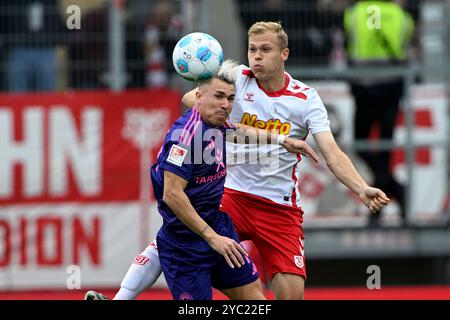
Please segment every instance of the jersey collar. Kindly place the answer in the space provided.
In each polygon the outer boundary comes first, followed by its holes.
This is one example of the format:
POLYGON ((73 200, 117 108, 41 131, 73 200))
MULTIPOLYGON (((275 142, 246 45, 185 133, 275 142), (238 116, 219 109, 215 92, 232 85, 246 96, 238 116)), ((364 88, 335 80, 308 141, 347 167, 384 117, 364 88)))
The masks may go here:
POLYGON ((287 90, 288 87, 290 82, 290 78, 288 74, 286 72, 285 74, 285 82, 284 86, 281 90, 273 92, 269 92, 264 89, 257 79, 256 80, 257 83, 259 88, 268 96, 271 97, 279 97, 285 94, 286 94, 287 90))

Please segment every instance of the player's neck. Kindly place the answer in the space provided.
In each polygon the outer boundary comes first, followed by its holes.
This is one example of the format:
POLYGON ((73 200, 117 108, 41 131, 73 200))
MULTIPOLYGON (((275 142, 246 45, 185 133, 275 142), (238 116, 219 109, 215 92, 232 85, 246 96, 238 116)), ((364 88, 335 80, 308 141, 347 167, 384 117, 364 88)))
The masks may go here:
POLYGON ((284 71, 281 71, 269 79, 265 79, 265 80, 258 79, 258 82, 261 87, 267 92, 277 92, 281 90, 285 87, 286 83, 286 78, 284 74, 284 71))

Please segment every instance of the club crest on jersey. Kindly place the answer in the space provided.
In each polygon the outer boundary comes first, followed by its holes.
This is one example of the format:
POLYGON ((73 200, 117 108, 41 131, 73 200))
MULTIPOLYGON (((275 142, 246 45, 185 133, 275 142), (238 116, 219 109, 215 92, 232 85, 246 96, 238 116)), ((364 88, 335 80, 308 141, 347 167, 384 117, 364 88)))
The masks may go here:
POLYGON ((299 255, 295 255, 294 257, 294 261, 295 265, 299 268, 303 268, 304 266, 304 262, 303 257, 299 255))
POLYGON ((244 99, 245 101, 254 102, 254 97, 255 93, 251 92, 247 92, 245 95, 247 96, 244 99))
POLYGON ((169 155, 167 159, 168 162, 178 166, 181 167, 186 156, 188 152, 189 151, 177 145, 172 145, 172 146, 170 150, 169 155))

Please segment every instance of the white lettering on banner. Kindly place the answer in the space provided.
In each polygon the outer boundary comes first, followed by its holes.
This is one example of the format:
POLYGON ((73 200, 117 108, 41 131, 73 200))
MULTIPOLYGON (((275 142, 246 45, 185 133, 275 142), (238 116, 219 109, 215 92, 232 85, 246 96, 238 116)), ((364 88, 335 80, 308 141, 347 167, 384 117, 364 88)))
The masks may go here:
POLYGON ((50 194, 59 196, 67 194, 68 186, 68 164, 72 166, 75 178, 81 194, 86 195, 95 195, 101 192, 101 150, 102 114, 99 109, 88 108, 82 113, 81 122, 82 138, 78 139, 73 117, 69 110, 64 108, 52 109, 50 116, 50 172, 55 173, 61 173, 50 175, 50 194))
POLYGON ((13 181, 14 165, 20 163, 23 167, 23 192, 26 197, 30 197, 42 194, 44 191, 44 182, 43 127, 43 109, 36 107, 24 109, 23 117, 24 121, 23 138, 21 141, 14 141, 14 128, 13 115, 12 111, 2 107, 0 110, 0 151, 1 155, 0 160, 0 198, 6 198, 12 196, 14 184, 13 181))
POLYGON ((82 195, 90 196, 100 194, 102 185, 102 110, 94 108, 87 108, 81 112, 81 134, 78 134, 73 115, 68 108, 60 107, 49 109, 49 124, 48 137, 45 136, 45 126, 44 112, 41 107, 29 107, 23 110, 23 138, 17 141, 14 137, 15 124, 12 111, 3 107, 0 111, 0 198, 8 198, 14 195, 14 165, 22 165, 22 177, 21 191, 25 198, 40 196, 46 192, 44 182, 45 173, 49 176, 49 193, 53 196, 61 196, 67 194, 69 181, 69 166, 72 171, 75 183, 82 195), (47 173, 44 165, 45 153, 45 145, 48 145, 49 163, 47 173))

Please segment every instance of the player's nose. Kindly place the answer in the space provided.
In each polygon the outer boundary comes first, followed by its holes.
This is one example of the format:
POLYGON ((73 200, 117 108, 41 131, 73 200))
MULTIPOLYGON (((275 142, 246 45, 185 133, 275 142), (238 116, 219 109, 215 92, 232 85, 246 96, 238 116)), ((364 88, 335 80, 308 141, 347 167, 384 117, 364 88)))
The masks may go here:
POLYGON ((227 110, 229 107, 230 109, 231 104, 230 103, 226 98, 221 104, 221 108, 227 110))
POLYGON ((232 105, 232 101, 228 100, 229 99, 224 99, 221 104, 221 108, 225 110, 225 111, 229 111, 227 110, 231 109, 232 105))

